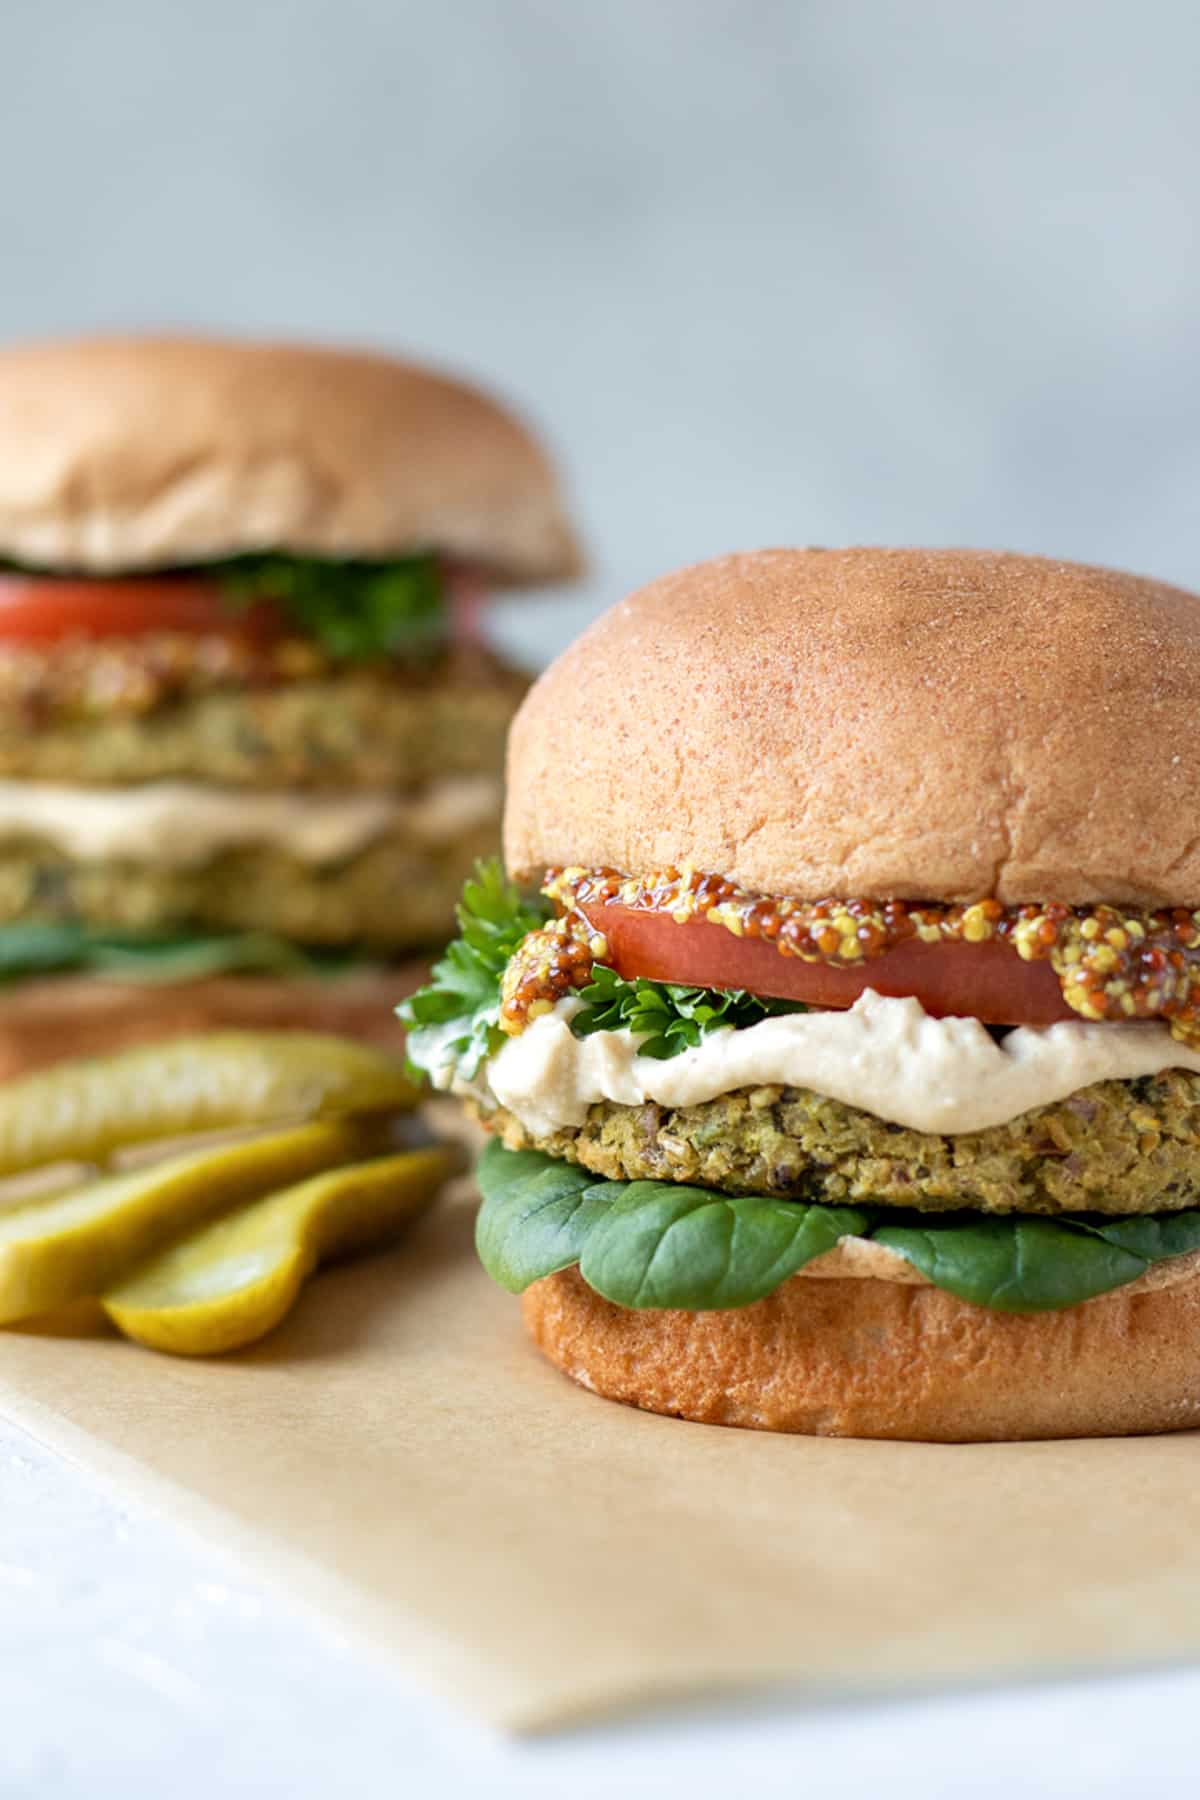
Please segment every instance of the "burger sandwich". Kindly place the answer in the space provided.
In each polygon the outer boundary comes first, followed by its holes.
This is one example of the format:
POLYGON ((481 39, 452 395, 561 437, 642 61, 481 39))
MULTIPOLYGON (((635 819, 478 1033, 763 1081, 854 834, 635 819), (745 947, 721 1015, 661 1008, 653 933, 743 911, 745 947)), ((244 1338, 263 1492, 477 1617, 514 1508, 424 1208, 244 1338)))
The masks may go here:
POLYGON ((460 935, 408 1009, 411 1056, 437 1086, 464 1096, 492 1138, 482 1158, 478 1248, 492 1277, 522 1297, 527 1328, 551 1361, 595 1393, 686 1419, 794 1432, 950 1442, 1156 1432, 1200 1423, 1200 747, 1200 599, 1150 580, 1051 560, 970 552, 857 549, 732 555, 659 580, 601 618, 534 686, 510 734, 505 875, 486 869, 465 889, 460 935))
POLYGON ((103 339, 0 351, 0 1075, 86 1049, 227 1023, 380 1032, 380 964, 396 998, 413 987, 411 956, 445 936, 464 875, 498 842, 504 734, 528 683, 481 644, 473 625, 488 588, 560 581, 576 572, 578 553, 547 458, 518 420, 476 390, 386 357, 293 346, 182 339, 103 339))

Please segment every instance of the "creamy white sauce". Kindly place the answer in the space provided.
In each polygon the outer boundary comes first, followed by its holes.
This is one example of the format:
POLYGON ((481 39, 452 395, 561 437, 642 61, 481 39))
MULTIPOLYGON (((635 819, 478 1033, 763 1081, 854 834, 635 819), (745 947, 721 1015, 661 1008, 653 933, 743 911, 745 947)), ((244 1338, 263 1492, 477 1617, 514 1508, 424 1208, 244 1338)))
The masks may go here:
POLYGON ((78 862, 128 860, 175 868, 198 866, 229 849, 275 847, 315 867, 354 855, 393 830, 402 830, 421 843, 442 844, 500 814, 500 782, 491 776, 465 776, 440 780, 409 796, 375 791, 250 791, 183 782, 158 782, 139 787, 105 789, 0 780, 0 844, 33 835, 78 862))
POLYGON ((973 1018, 932 1019, 915 999, 885 998, 868 989, 849 1011, 816 1011, 767 1019, 748 1028, 715 1030, 698 1045, 664 1062, 640 1056, 629 1030, 573 1037, 569 1022, 580 1002, 568 998, 493 1055, 473 1083, 462 1082, 448 1062, 435 1072, 435 1085, 501 1103, 535 1136, 582 1124, 591 1105, 602 1100, 633 1107, 649 1100, 671 1108, 697 1105, 737 1089, 773 1085, 806 1088, 894 1123, 927 1133, 954 1134, 997 1126, 1102 1080, 1153 1075, 1173 1066, 1200 1073, 1200 1053, 1177 1043, 1165 1024, 1064 1022, 1040 1029, 1016 1028, 999 1043, 973 1018))

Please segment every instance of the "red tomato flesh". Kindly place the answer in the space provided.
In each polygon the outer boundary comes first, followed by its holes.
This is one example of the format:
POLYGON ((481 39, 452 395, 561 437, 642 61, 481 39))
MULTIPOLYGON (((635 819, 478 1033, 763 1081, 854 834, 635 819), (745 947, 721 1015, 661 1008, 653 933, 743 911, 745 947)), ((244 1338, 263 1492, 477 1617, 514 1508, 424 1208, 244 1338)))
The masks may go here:
POLYGON ((452 624, 453 637, 460 643, 477 644, 483 641, 483 618, 489 595, 488 581, 483 572, 469 564, 459 563, 443 563, 441 571, 444 591, 452 624))
POLYGON ((66 637, 119 638, 154 632, 180 632, 201 634, 274 635, 281 631, 281 621, 271 608, 259 605, 244 611, 232 611, 217 587, 197 577, 159 576, 96 580, 5 574, 0 575, 0 639, 27 642, 49 642, 66 637))
POLYGON ((781 954, 770 941, 736 937, 722 926, 699 920, 680 925, 668 916, 612 904, 590 903, 583 910, 591 925, 607 939, 606 962, 627 980, 640 977, 685 985, 748 991, 759 995, 797 1000, 822 1008, 849 1008, 867 987, 889 997, 916 997, 930 1016, 971 1016, 988 1024, 1041 1026, 1079 1018, 1063 998, 1057 977, 1047 962, 1023 962, 1013 949, 999 943, 931 945, 909 940, 856 967, 835 967, 781 954))

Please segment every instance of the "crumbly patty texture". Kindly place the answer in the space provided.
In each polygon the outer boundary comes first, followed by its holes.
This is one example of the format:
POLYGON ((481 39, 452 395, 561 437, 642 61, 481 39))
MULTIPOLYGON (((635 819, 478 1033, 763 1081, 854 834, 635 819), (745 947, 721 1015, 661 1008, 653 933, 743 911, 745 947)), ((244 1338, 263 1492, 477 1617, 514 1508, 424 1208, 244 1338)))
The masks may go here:
POLYGON ((494 852, 500 823, 495 819, 442 845, 431 845, 400 830, 386 835, 355 856, 334 864, 312 867, 274 849, 240 850, 216 857, 200 867, 177 869, 125 861, 76 863, 48 847, 21 842, 0 851, 0 925, 18 922, 73 922, 103 928, 151 931, 201 929, 267 932, 315 947, 359 947, 385 953, 433 945, 443 939, 458 896, 477 859, 494 852))
POLYGON ((912 1131, 804 1089, 769 1087, 741 1090, 693 1107, 593 1105, 583 1126, 539 1138, 528 1133, 513 1115, 499 1108, 482 1119, 511 1148, 536 1148, 614 1179, 651 1179, 691 1183, 734 1194, 759 1194, 819 1203, 891 1206, 937 1212, 970 1209, 994 1213, 1056 1214, 1087 1211, 1123 1215, 1179 1210, 1200 1205, 1200 1076, 1175 1069, 1154 1077, 1097 1083, 1056 1104, 1029 1112, 1002 1126, 948 1137, 912 1131))
MULTIPOLYGON (((126 644, 83 663, 90 685, 72 709, 50 703, 50 690, 33 685, 19 697, 0 688, 0 778, 105 785, 183 778, 228 786, 408 788, 447 775, 502 769, 507 728, 527 686, 526 679, 483 650, 461 649, 419 671, 371 665, 309 672, 299 679, 242 683, 224 678, 209 680, 194 662, 185 665, 187 679, 177 688, 163 687, 161 666, 126 644)), ((74 655, 67 647, 57 667, 60 677, 74 655)))

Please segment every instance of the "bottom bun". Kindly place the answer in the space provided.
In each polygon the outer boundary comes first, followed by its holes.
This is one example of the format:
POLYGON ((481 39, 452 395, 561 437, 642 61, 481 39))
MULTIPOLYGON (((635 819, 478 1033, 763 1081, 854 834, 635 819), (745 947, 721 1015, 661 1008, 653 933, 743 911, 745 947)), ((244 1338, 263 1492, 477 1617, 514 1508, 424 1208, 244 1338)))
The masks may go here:
POLYGON ((522 1297, 525 1322, 540 1350, 570 1377, 599 1395, 652 1411, 700 1422, 824 1436, 964 1442, 1137 1434, 1194 1428, 1200 1421, 1200 1275, 1151 1291, 1119 1291, 1061 1311, 1028 1315, 1005 1314, 972 1306, 935 1287, 883 1280, 791 1278, 765 1300, 730 1311, 631 1311, 607 1302, 571 1268, 533 1284, 522 1297))
POLYGON ((348 1036, 400 1052, 405 1035, 393 1009, 427 978, 428 964, 414 960, 397 966, 360 968, 343 975, 319 977, 223 976, 166 986, 116 982, 89 976, 52 977, 26 982, 0 998, 0 1079, 9 1079, 69 1057, 107 1053, 129 1046, 221 1028, 310 1030, 348 1036))

